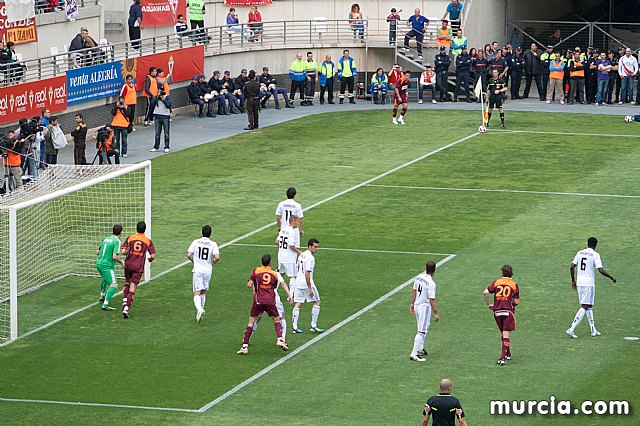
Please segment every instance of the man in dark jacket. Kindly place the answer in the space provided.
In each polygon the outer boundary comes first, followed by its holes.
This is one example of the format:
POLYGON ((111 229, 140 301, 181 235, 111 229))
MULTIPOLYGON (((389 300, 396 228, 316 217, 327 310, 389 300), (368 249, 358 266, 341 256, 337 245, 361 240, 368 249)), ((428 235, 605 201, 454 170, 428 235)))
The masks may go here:
POLYGON ((251 70, 245 83, 242 89, 246 96, 247 102, 247 111, 249 124, 244 130, 254 130, 259 128, 259 113, 260 91, 260 84, 256 79, 255 71, 251 70))
POLYGON ((71 133, 74 141, 74 165, 87 165, 86 154, 86 137, 88 128, 85 122, 84 123, 83 115, 78 112, 75 116, 76 125, 74 129, 71 133))
POLYGON ((229 115, 232 107, 232 105, 239 107, 237 99, 227 90, 225 83, 221 78, 220 71, 215 70, 212 77, 208 82, 208 87, 209 91, 220 96, 222 100, 218 104, 218 115, 229 115), (228 104, 226 104, 225 99, 227 100, 228 104))
POLYGON ((448 85, 448 73, 451 62, 450 57, 446 53, 446 48, 441 45, 439 54, 435 56, 434 61, 436 77, 436 84, 437 88, 440 92, 440 101, 442 102, 452 100, 448 92, 447 83, 448 85))
POLYGON ((207 116, 212 116, 213 103, 213 99, 205 100, 204 96, 206 92, 203 89, 199 82, 199 76, 193 76, 191 83, 187 88, 187 92, 190 102, 195 105, 199 105, 199 112, 198 116, 203 119, 204 115, 204 105, 207 104, 207 116))
POLYGON ((519 93, 522 75, 525 65, 525 61, 522 52, 522 47, 517 47, 515 55, 511 59, 509 65, 511 76, 511 99, 521 99, 519 93))
POLYGON ((456 82, 454 94, 454 102, 457 102, 460 90, 460 85, 462 82, 465 92, 466 102, 470 103, 472 102, 469 89, 469 83, 471 64, 471 56, 468 54, 466 46, 463 46, 462 49, 461 54, 456 57, 456 82))
POLYGON ((84 58, 87 52, 76 52, 87 48, 85 40, 88 35, 88 30, 83 27, 80 31, 72 40, 69 45, 69 53, 70 67, 75 68, 84 66, 84 58))
MULTIPOLYGON (((277 81, 274 77, 269 74, 269 67, 263 67, 263 72, 260 76, 258 82, 266 86, 268 91, 272 94, 276 105, 276 109, 280 109, 278 94, 280 94, 283 96, 286 108, 293 108, 292 102, 290 102, 287 92, 285 88, 277 87, 277 81)), ((266 102, 266 98, 262 103, 266 102)), ((263 109, 266 105, 262 105, 263 109)))
POLYGON ((531 87, 532 80, 535 80, 536 85, 540 101, 544 101, 546 96, 543 92, 542 88, 541 73, 541 65, 540 56, 538 53, 536 43, 532 43, 530 50, 526 51, 524 54, 526 81, 523 98, 528 98, 531 87))

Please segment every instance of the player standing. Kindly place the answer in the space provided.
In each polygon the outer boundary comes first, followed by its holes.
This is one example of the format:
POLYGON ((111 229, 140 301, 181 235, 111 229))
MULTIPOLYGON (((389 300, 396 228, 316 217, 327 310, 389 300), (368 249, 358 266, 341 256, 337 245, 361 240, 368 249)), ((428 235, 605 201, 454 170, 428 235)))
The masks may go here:
POLYGON ((202 238, 193 241, 190 246, 187 253, 187 257, 194 265, 192 270, 193 276, 193 300, 197 311, 196 316, 196 321, 200 323, 205 312, 206 293, 208 290, 212 272, 212 263, 217 263, 220 259, 220 254, 218 244, 210 239, 212 232, 210 224, 202 227, 202 238))
POLYGON ((393 121, 392 121, 394 125, 398 123, 404 125, 404 117, 407 111, 408 107, 408 91, 410 83, 410 79, 411 75, 410 71, 404 71, 403 75, 398 81, 394 89, 394 101, 392 113, 393 121), (402 108, 399 119, 396 119, 398 109, 401 103, 402 104, 402 108))
POLYGON ((506 264, 501 267, 502 277, 495 281, 484 290, 484 295, 485 301, 489 309, 493 311, 495 320, 502 335, 502 351, 501 356, 497 363, 501 366, 505 364, 505 360, 511 360, 510 341, 510 333, 516 329, 515 308, 519 303, 519 286, 512 280, 513 272, 511 265, 506 264), (489 294, 494 294, 494 304, 489 303, 489 294))
POLYGON ((296 232, 299 232, 298 238, 304 235, 303 211, 301 205, 293 200, 297 193, 295 187, 291 187, 286 190, 287 199, 279 203, 275 212, 276 216, 277 228, 278 233, 289 225, 289 218, 295 214, 298 218, 298 227, 296 232))
POLYGON ((599 253, 595 251, 598 241, 596 237, 589 237, 587 241, 587 248, 578 252, 575 256, 570 266, 570 270, 572 282, 572 289, 577 289, 581 306, 576 315, 569 329, 566 330, 566 334, 572 338, 576 338, 575 329, 581 321, 586 313, 590 327, 592 337, 600 336, 602 334, 595 328, 592 308, 594 303, 595 293, 595 270, 608 278, 615 284, 616 278, 608 273, 603 267, 599 253), (576 281, 575 269, 579 265, 576 281))
POLYGON ((97 258, 96 267, 102 278, 101 285, 100 301, 103 302, 102 307, 103 310, 114 310, 117 308, 109 307, 109 303, 113 295, 117 289, 117 281, 114 267, 116 262, 120 263, 124 268, 125 262, 119 258, 121 242, 118 237, 122 234, 122 226, 116 223, 112 229, 112 235, 104 239, 96 252, 97 258), (109 287, 105 296, 105 291, 107 286, 109 287))
POLYGON ((439 321, 439 314, 436 305, 435 297, 436 291, 436 284, 433 278, 436 268, 436 263, 432 260, 426 261, 426 272, 419 275, 414 282, 412 293, 412 302, 410 308, 410 312, 415 314, 417 322, 417 332, 414 341, 413 349, 410 355, 409 360, 421 362, 427 361, 420 355, 429 355, 424 349, 424 340, 429 327, 431 314, 433 310, 435 321, 439 321))
POLYGON ((296 278, 293 282, 293 300, 295 304, 292 315, 292 332, 295 334, 304 332, 297 327, 301 304, 305 302, 313 302, 310 332, 323 333, 325 330, 318 327, 317 322, 320 311, 320 296, 313 279, 313 274, 315 266, 315 254, 319 247, 319 241, 313 238, 308 241, 308 249, 299 256, 297 264, 296 278))
POLYGON ((144 270, 147 251, 149 255, 148 259, 151 263, 155 257, 155 248, 153 242, 145 236, 146 224, 144 221, 139 221, 136 226, 137 233, 128 237, 122 245, 122 252, 126 255, 124 272, 126 281, 123 290, 123 297, 122 310, 123 318, 129 319, 129 311, 134 299, 136 290, 144 270))
POLYGON ((494 107, 498 108, 501 122, 501 127, 505 128, 504 119, 504 113, 502 104, 503 102, 503 95, 508 91, 507 85, 503 79, 499 78, 499 71, 495 68, 492 72, 492 76, 487 85, 487 96, 489 101, 486 127, 488 127, 494 107))
POLYGON ((271 257, 268 253, 262 256, 261 262, 262 266, 254 269, 247 283, 247 287, 253 287, 254 293, 248 324, 245 331, 241 349, 237 351, 237 354, 245 355, 248 354, 248 347, 253 331, 254 325, 258 318, 265 312, 273 319, 277 338, 276 345, 285 351, 289 350, 286 342, 282 336, 282 326, 276 305, 275 292, 278 285, 285 283, 281 275, 271 269, 271 257))

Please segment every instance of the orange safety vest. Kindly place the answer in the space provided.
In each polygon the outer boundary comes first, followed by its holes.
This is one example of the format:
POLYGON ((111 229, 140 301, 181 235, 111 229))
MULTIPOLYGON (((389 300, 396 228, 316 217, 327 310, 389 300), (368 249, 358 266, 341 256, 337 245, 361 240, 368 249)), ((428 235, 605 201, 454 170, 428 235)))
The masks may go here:
MULTIPOLYGON (((436 39, 438 47, 439 46, 451 47, 451 39, 447 40, 437 39, 436 39)), ((440 28, 439 30, 438 28, 438 36, 445 36, 450 35, 450 28, 444 29, 440 28)))
MULTIPOLYGON (((158 92, 158 87, 156 78, 149 75, 146 76, 150 78, 150 82, 149 91, 154 97, 157 96, 158 92)), ((144 90, 143 88, 143 95, 146 97, 151 97, 144 90)))
POLYGON ((124 115, 123 114, 120 109, 117 109, 114 117, 111 123, 112 128, 113 127, 122 128, 127 128, 129 125, 129 118, 124 115))
MULTIPOLYGON (((550 73, 550 78, 552 79, 563 80, 564 76, 564 70, 560 71, 555 71, 551 70, 550 73)), ((557 66, 561 66, 560 65, 562 62, 562 60, 558 62, 557 63, 554 59, 553 63, 557 66)))
POLYGON ((170 95, 170 90, 168 82, 165 81, 165 83, 163 85, 164 90, 166 94, 166 95, 170 95))
POLYGON ((130 87, 126 82, 121 91, 121 96, 123 96, 125 100, 125 104, 128 106, 136 104, 137 100, 135 85, 132 84, 130 87))
MULTIPOLYGON (((7 151, 7 157, 4 162, 5 165, 11 167, 20 167, 21 165, 21 157, 19 153, 16 153, 12 151, 7 151)), ((15 141, 11 149, 14 150, 17 143, 17 141, 15 141)))
MULTIPOLYGON (((571 71, 570 72, 570 77, 584 77, 584 69, 581 70, 571 71)), ((573 61, 574 65, 581 66, 584 64, 580 61, 576 62, 575 60, 573 61)))
MULTIPOLYGON (((113 143, 114 135, 112 132, 107 138, 105 141, 105 147, 107 152, 109 152, 113 150, 113 143)), ((102 148, 102 143, 99 142, 97 145, 98 150, 101 150, 102 148)))

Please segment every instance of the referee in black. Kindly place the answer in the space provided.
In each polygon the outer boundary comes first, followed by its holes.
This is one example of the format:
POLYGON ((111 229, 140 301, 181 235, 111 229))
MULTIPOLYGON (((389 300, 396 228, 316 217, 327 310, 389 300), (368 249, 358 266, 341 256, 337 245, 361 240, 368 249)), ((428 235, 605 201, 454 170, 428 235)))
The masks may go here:
POLYGON ((452 381, 449 379, 442 379, 440 382, 440 393, 436 396, 430 397, 425 405, 423 413, 422 426, 428 426, 429 418, 433 418, 432 426, 455 426, 455 419, 457 418, 460 426, 467 426, 464 413, 459 400, 451 395, 452 387, 452 381))
POLYGON ((247 100, 247 112, 249 124, 244 130, 253 130, 258 129, 260 97, 260 85, 256 78, 256 74, 254 70, 251 70, 248 75, 249 80, 244 85, 242 90, 247 100))
POLYGON ((501 127, 505 128, 504 119, 504 113, 502 103, 503 103, 504 95, 508 89, 504 80, 499 77, 499 73, 497 69, 493 69, 492 72, 492 76, 487 85, 487 94, 489 101, 486 127, 489 127, 489 123, 494 107, 498 108, 501 122, 501 127))

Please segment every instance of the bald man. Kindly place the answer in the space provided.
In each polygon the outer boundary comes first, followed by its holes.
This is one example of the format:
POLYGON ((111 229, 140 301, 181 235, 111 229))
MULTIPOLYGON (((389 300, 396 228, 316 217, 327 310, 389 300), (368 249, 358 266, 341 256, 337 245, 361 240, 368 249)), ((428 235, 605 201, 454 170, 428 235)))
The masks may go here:
POLYGON ((431 416, 433 419, 432 426, 455 426, 455 419, 457 418, 460 426, 467 426, 465 415, 459 400, 451 395, 452 389, 452 380, 445 378, 440 381, 440 391, 438 395, 430 397, 426 402, 423 413, 422 426, 427 426, 431 416))

